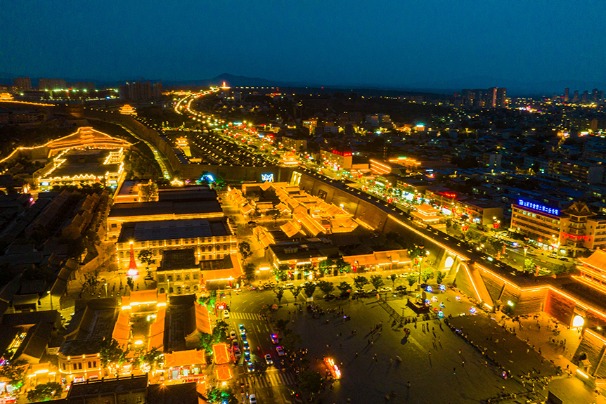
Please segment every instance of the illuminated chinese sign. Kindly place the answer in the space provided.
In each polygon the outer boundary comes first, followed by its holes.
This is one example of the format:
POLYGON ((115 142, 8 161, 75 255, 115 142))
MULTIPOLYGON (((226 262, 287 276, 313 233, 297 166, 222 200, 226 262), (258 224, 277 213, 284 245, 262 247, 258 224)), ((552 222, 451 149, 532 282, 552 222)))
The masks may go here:
POLYGON ((261 176, 261 181, 264 182, 273 182, 274 180, 274 174, 272 173, 262 173, 261 176))
POLYGON ((545 213, 552 215, 559 216, 560 211, 556 208, 553 208, 532 202, 526 201, 522 199, 518 199, 518 205, 522 207, 528 208, 533 210, 545 213))

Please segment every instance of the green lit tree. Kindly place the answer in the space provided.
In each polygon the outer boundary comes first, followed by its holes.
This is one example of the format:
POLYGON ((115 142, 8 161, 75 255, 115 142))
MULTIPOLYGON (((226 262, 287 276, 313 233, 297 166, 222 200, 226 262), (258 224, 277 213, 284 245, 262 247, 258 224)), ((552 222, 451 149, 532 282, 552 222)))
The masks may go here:
POLYGON ((102 367, 106 370, 112 363, 119 367, 126 362, 126 358, 129 350, 122 349, 117 340, 113 338, 109 339, 106 339, 101 343, 99 356, 102 367))
POLYGON ((20 359, 15 361, 10 361, 2 366, 0 368, 0 377, 8 379, 9 383, 14 389, 19 390, 21 389, 25 382, 25 378, 28 364, 25 360, 20 359))
POLYGON ((49 401, 54 398, 59 398, 62 393, 62 387, 60 383, 54 382, 47 382, 49 383, 40 384, 36 385, 35 389, 31 390, 27 392, 27 397, 28 401, 34 402, 49 401))
POLYGON ((408 275, 407 278, 406 278, 409 285, 409 287, 411 287, 417 282, 418 278, 419 277, 415 274, 412 274, 412 273, 408 275))

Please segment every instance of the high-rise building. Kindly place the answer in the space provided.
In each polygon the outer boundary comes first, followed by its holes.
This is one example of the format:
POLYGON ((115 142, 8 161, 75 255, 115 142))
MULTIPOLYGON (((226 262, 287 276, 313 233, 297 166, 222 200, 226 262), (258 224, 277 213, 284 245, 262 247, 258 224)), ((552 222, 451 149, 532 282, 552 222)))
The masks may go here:
POLYGON ((585 90, 582 94, 581 98, 581 102, 583 103, 587 103, 589 100, 589 94, 587 90, 585 90))
POLYGON ((572 102, 575 103, 577 103, 579 100, 579 91, 577 90, 575 90, 573 94, 572 102))
POLYGON ((569 96, 570 90, 569 88, 565 88, 564 93, 564 102, 568 102, 569 100, 569 96))
POLYGON ((48 78, 41 78, 39 81, 38 85, 38 89, 44 91, 51 91, 57 89, 63 89, 67 88, 66 82, 64 79, 48 78))
POLYGON ((460 102, 460 105, 464 107, 479 108, 501 108, 506 106, 506 88, 493 87, 488 89, 463 89, 460 102))
POLYGON ((503 108, 507 106, 507 89, 505 88, 499 88, 497 89, 496 102, 496 107, 499 108, 503 108))
POLYGON ((150 101, 161 97, 162 90, 162 86, 161 82, 152 83, 149 81, 138 81, 134 82, 126 82, 124 85, 120 86, 120 97, 125 100, 136 101, 150 101))
POLYGON ((31 79, 28 77, 18 77, 13 80, 13 86, 16 91, 27 91, 32 89, 31 79))

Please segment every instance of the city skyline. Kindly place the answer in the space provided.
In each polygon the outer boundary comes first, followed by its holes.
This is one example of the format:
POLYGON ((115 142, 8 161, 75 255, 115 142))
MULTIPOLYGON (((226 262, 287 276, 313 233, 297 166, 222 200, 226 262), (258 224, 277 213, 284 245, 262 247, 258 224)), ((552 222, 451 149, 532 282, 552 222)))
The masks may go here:
POLYGON ((177 8, 150 1, 143 6, 127 2, 119 8, 96 2, 60 10, 49 5, 24 2, 7 4, 1 20, 0 33, 5 40, 0 49, 4 63, 0 70, 4 76, 56 77, 105 81, 117 81, 141 78, 171 82, 210 79, 222 73, 263 78, 271 81, 306 85, 345 86, 448 90, 461 88, 506 87, 512 93, 561 92, 564 87, 587 89, 603 87, 605 80, 599 66, 606 61, 603 51, 606 39, 598 33, 600 10, 606 7, 597 3, 574 5, 561 2, 547 10, 540 4, 489 4, 424 2, 420 4, 388 3, 370 10, 362 3, 332 2, 328 5, 313 1, 294 4, 183 2, 177 8))

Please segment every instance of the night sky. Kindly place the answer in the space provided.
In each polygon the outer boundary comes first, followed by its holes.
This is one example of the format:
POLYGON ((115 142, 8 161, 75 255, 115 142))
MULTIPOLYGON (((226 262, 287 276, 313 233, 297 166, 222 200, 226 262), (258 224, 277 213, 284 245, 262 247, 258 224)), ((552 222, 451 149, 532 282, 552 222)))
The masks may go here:
POLYGON ((147 79, 169 81, 207 79, 225 73, 283 81, 321 85, 380 85, 385 87, 444 88, 499 86, 533 90, 551 89, 562 92, 564 86, 592 89, 596 86, 606 89, 606 37, 603 20, 606 15, 606 2, 557 0, 464 1, 403 0, 376 2, 353 0, 159 1, 52 1, 2 0, 0 16, 0 75, 104 80, 147 79))

